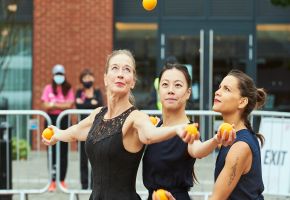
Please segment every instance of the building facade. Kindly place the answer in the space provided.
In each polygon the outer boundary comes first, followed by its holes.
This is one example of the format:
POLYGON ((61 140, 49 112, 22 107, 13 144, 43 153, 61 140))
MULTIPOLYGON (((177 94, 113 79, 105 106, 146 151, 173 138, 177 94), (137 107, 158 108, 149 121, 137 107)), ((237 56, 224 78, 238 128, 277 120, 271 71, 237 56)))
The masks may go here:
POLYGON ((106 56, 114 49, 130 49, 136 58, 138 78, 138 83, 134 91, 138 108, 143 109, 154 109, 155 105, 152 99, 154 92, 153 82, 167 57, 175 56, 179 62, 186 65, 191 73, 193 81, 193 93, 189 109, 211 109, 213 93, 221 80, 231 68, 237 68, 243 70, 255 79, 258 87, 264 87, 269 94, 265 110, 290 111, 290 34, 290 7, 284 7, 273 5, 270 0, 182 0, 178 1, 170 0, 159 0, 156 8, 150 12, 143 10, 142 1, 122 0, 87 1, 71 0, 54 1, 44 0, 34 0, 10 1, 1 1, 0 10, 0 52, 1 56, 0 65, 0 95, 2 108, 17 109, 41 109, 41 103, 40 99, 43 87, 51 81, 51 69, 54 64, 63 64, 67 72, 67 78, 72 84, 75 90, 79 85, 78 76, 83 68, 91 68, 97 76, 97 85, 104 91, 103 78, 106 56), (13 11, 11 4, 17 4, 17 10, 13 11))

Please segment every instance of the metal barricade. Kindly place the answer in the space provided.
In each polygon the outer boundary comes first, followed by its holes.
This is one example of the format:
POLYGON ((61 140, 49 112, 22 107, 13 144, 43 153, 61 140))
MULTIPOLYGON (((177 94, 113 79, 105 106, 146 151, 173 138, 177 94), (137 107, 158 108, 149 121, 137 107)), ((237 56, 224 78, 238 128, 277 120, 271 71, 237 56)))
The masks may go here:
MULTIPOLYGON (((57 169, 56 179, 57 185, 61 190, 62 191, 69 194, 69 198, 72 199, 76 198, 79 199, 79 195, 90 194, 91 190, 90 189, 86 190, 82 190, 81 188, 80 177, 80 156, 79 151, 70 152, 71 147, 71 143, 69 143, 68 158, 68 163, 66 179, 66 183, 68 184, 68 188, 64 188, 60 183, 60 153, 59 155, 60 149, 60 145, 61 144, 57 143, 57 164, 56 171, 57 169)), ((68 116, 68 126, 71 126, 72 120, 72 116, 75 116, 77 118, 76 122, 80 121, 81 115, 88 115, 93 111, 91 110, 71 109, 61 112, 56 121, 56 127, 60 127, 61 120, 66 116, 68 116)), ((87 165, 89 165, 89 170, 88 179, 89 181, 91 176, 90 169, 90 164, 87 165)), ((80 142, 78 142, 78 149, 80 149, 80 142)))
MULTIPOLYGON (((214 151, 211 155, 197 161, 195 165, 195 170, 199 183, 200 184, 195 185, 189 193, 194 199, 200 199, 207 200, 210 195, 213 188, 214 182, 213 175, 214 177, 214 170, 215 160, 218 152, 214 151)), ((67 175, 67 181, 69 186, 67 189, 62 187, 59 181, 59 174, 57 177, 58 187, 64 192, 70 194, 69 197, 72 200, 76 198, 79 199, 79 195, 89 195, 92 190, 82 190, 80 186, 79 170, 80 172, 79 163, 79 156, 78 152, 71 152, 69 155, 69 162, 73 162, 68 165, 69 167, 67 175)), ((186 113, 192 121, 200 123, 199 130, 203 141, 206 138, 210 138, 214 135, 222 121, 220 114, 212 111, 205 111, 201 110, 191 111, 187 110, 186 113), (208 133, 204 132, 208 129, 208 133)), ((267 122, 271 122, 271 119, 281 120, 286 122, 286 125, 290 119, 290 113, 265 111, 254 111, 251 116, 250 120, 252 123, 254 130, 257 132, 261 131, 262 135, 264 129, 261 130, 265 125, 264 121, 268 118, 267 122)), ((142 177, 142 164, 141 162, 137 176, 136 185, 137 193, 144 199, 146 199, 148 193, 143 184, 142 177)), ((90 114, 92 110, 79 110, 74 109, 70 110, 66 110, 60 114, 57 120, 57 126, 59 126, 61 119, 68 114, 69 116, 73 115, 90 114)), ((281 197, 282 199, 287 196, 290 196, 290 192, 271 192, 268 187, 268 183, 265 183, 265 193, 266 199, 271 199, 270 197, 274 195, 274 199, 281 197)), ((263 150, 271 141, 268 137, 272 137, 276 132, 274 131, 267 134, 266 141, 264 148, 262 148, 262 162, 265 162, 264 159, 268 155, 263 154, 263 151, 267 151, 267 149, 263 150)), ((142 110, 150 115, 157 116, 161 116, 161 112, 157 110, 142 110)), ((271 170, 267 170, 265 174, 263 170, 263 179, 270 176, 271 170)), ((59 172, 59 155, 57 155, 58 159, 57 166, 59 172)), ((284 152, 284 163, 286 163, 286 157, 284 152)), ((290 171, 290 165, 285 167, 290 171)), ((288 126, 290 130, 290 121, 288 126)), ((290 132, 289 135, 288 133, 289 139, 290 142, 290 132)), ((281 168, 277 168, 278 172, 281 168)), ((283 174, 280 176, 282 179, 283 174)), ((268 123, 267 126, 271 126, 268 123)), ((286 177, 290 180, 290 178, 286 177)))
POLYGON ((50 125, 51 121, 50 117, 45 112, 38 110, 0 110, 0 115, 1 117, 0 124, 2 135, 2 146, 0 154, 0 158, 6 158, 0 162, 2 171, 0 170, 1 179, 0 198, 11 199, 13 194, 19 195, 21 200, 28 198, 28 194, 40 194, 47 191, 50 181, 50 174, 51 167, 50 156, 47 155, 46 151, 41 151, 41 132, 40 128, 42 128, 41 123, 45 121, 50 125), (32 141, 33 140, 35 145, 32 146, 32 141))

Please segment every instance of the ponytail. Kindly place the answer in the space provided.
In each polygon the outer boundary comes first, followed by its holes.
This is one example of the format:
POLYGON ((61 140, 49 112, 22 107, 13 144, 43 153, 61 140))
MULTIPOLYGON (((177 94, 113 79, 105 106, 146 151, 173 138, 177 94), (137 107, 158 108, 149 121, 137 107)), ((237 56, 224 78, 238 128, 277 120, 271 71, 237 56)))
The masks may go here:
POLYGON ((262 88, 257 88, 256 97, 257 95, 256 105, 256 109, 258 109, 262 107, 265 103, 267 95, 264 89, 262 88))
POLYGON ((256 136, 259 140, 261 144, 261 146, 263 146, 265 141, 265 139, 263 135, 259 133, 255 133, 251 125, 251 124, 247 118, 245 121, 246 122, 244 122, 247 129, 251 131, 249 132, 251 132, 256 135, 256 136))

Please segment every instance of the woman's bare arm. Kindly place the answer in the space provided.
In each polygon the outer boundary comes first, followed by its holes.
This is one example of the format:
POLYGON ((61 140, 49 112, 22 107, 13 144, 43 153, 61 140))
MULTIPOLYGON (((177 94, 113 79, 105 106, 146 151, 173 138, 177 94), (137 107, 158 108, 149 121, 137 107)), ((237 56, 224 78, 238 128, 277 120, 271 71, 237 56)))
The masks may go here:
POLYGON ((233 145, 229 151, 226 158, 224 167, 218 177, 215 183, 212 196, 211 195, 210 200, 224 200, 228 199, 228 198, 236 186, 241 177, 246 171, 246 170, 250 168, 251 162, 248 161, 252 159, 252 153, 249 146, 244 142, 238 142, 234 144, 233 145))
POLYGON ((95 117, 97 113, 99 113, 101 108, 97 108, 86 118, 80 121, 79 123, 72 126, 64 130, 58 129, 58 128, 54 126, 49 126, 54 129, 54 134, 50 140, 43 138, 43 142, 47 145, 53 145, 58 141, 69 142, 78 140, 79 141, 85 141, 88 135, 88 133, 93 123, 95 117))

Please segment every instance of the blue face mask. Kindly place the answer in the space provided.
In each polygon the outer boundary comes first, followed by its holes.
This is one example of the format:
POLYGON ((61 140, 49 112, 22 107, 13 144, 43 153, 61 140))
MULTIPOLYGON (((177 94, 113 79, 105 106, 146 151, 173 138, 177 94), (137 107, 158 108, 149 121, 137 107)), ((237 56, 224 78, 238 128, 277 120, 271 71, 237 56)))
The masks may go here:
POLYGON ((62 75, 54 75, 54 80, 57 85, 62 85, 60 84, 64 83, 65 79, 66 78, 62 75))

